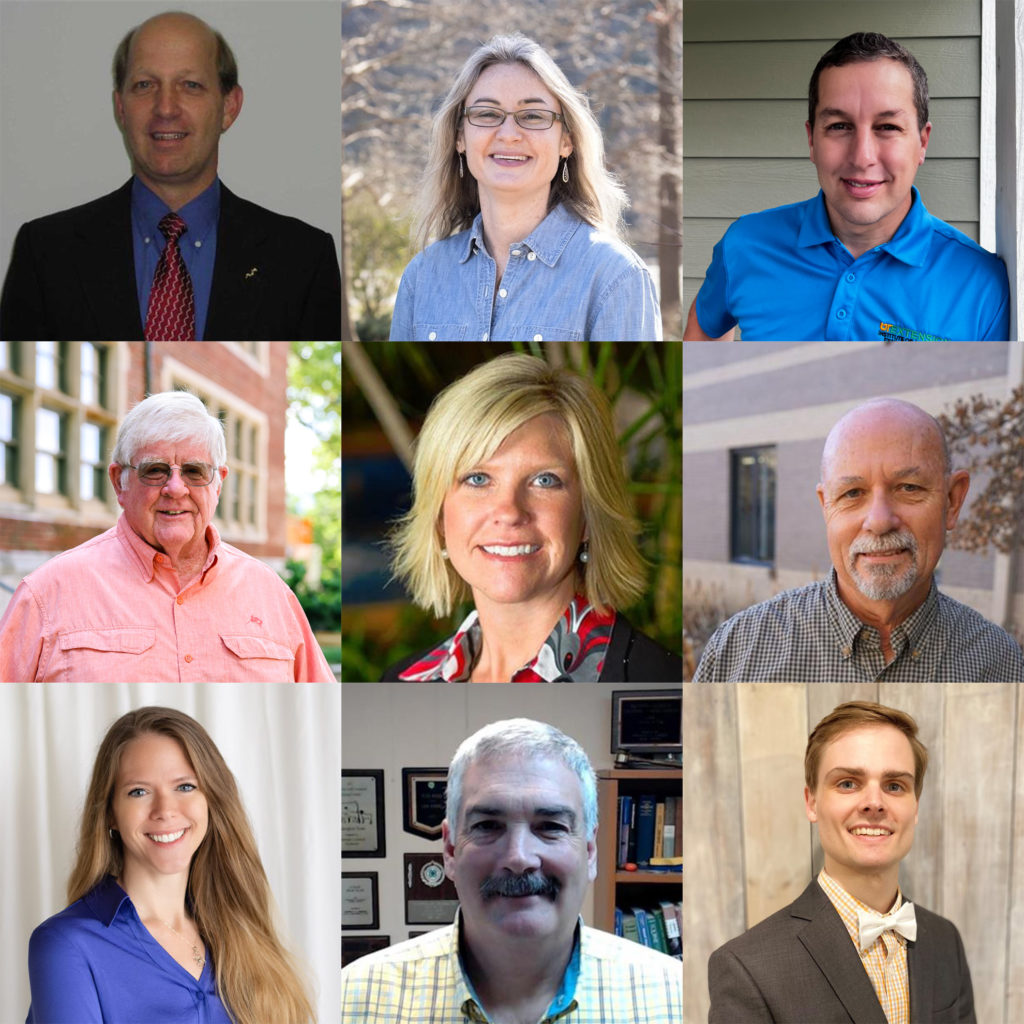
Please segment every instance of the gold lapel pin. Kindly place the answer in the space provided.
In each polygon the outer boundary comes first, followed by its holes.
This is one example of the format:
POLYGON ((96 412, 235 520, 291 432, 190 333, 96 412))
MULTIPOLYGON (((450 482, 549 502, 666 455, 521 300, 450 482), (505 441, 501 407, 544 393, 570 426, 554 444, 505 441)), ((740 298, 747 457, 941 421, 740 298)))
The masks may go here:
POLYGON ((257 267, 253 267, 246 273, 245 278, 248 279, 252 277, 257 273, 258 269, 257 267))

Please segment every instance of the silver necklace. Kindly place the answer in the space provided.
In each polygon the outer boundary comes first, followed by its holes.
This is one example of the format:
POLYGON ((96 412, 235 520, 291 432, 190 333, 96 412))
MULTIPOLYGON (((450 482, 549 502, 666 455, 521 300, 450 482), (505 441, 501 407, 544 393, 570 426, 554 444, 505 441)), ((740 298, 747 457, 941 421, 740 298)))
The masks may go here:
POLYGON ((202 968, 206 961, 202 954, 198 945, 191 942, 183 936, 166 921, 161 919, 162 923, 180 939, 191 947, 192 958, 198 969, 202 968))

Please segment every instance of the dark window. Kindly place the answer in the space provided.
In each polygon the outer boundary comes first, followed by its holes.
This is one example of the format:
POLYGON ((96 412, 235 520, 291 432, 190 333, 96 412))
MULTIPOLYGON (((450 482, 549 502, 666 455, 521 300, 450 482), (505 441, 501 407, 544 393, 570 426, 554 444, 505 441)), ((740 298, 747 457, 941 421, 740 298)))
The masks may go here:
POLYGON ((767 563, 774 563, 774 547, 776 492, 776 451, 774 446, 755 447, 731 451, 731 557, 733 561, 767 563))
POLYGON ((18 400, 13 396, 6 394, 0 393, 0 484, 7 484, 17 487, 17 441, 15 435, 18 411, 18 400))

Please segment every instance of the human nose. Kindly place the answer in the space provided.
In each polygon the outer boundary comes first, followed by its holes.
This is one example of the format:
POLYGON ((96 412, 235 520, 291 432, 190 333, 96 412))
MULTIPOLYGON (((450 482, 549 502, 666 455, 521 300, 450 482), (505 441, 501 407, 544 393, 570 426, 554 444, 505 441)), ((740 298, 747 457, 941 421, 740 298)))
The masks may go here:
POLYGON ((513 486, 499 488, 496 492, 492 512, 493 519, 505 522, 520 522, 529 517, 523 493, 517 488, 513 486))
POLYGON ((154 100, 154 113, 158 116, 164 118, 171 118, 179 114, 180 106, 177 94, 173 89, 167 88, 157 87, 155 91, 154 100))
POLYGON ((522 135, 522 130, 511 113, 506 113, 505 120, 499 127, 497 132, 498 138, 518 138, 522 135))
POLYGON ((184 496, 190 492, 182 477, 180 467, 171 466, 170 469, 170 475, 161 490, 170 496, 184 496))
POLYGON ((872 493, 864 522, 864 530, 868 532, 881 535, 897 529, 899 525, 898 517, 894 511, 888 493, 880 490, 872 493))
POLYGON ((172 794, 167 793, 160 790, 154 790, 153 797, 150 807, 150 816, 156 819, 167 817, 173 808, 173 802, 175 798, 172 794))
POLYGON ((502 866, 507 869, 517 874, 522 874, 528 871, 539 869, 541 861, 536 852, 535 839, 530 829, 523 823, 510 827, 507 833, 507 842, 502 866))
POLYGON ((877 161, 877 141, 871 131, 857 131, 854 137, 851 158, 853 166, 857 168, 867 168, 873 166, 877 161))
POLYGON ((877 782, 869 782, 865 788, 863 798, 863 809, 866 811, 871 810, 882 811, 884 807, 883 792, 880 786, 877 782))

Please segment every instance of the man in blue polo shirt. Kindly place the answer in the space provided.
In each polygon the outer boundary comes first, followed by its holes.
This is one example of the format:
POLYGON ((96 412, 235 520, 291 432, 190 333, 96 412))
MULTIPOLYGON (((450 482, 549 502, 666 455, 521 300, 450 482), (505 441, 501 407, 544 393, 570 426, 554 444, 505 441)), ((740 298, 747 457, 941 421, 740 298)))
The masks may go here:
POLYGON ((704 282, 690 310, 684 340, 731 340, 738 324, 745 340, 1007 340, 1009 329, 1009 287, 1004 263, 958 230, 929 214, 913 181, 925 157, 930 134, 927 77, 916 59, 901 45, 878 33, 857 33, 840 40, 819 60, 809 84, 808 144, 822 190, 813 199, 740 217, 717 244, 704 282))

